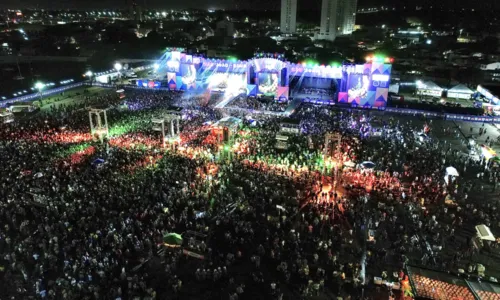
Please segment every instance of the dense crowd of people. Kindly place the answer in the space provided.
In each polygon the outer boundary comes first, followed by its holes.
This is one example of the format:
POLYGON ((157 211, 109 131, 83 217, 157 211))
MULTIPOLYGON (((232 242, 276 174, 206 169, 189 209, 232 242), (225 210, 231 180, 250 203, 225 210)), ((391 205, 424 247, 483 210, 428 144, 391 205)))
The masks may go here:
MULTIPOLYGON (((340 297, 355 299, 383 299, 393 292, 372 286, 375 276, 396 282, 402 278, 401 272, 410 264, 446 271, 462 269, 467 276, 495 277, 498 271, 492 262, 479 275, 477 263, 484 256, 493 257, 499 244, 475 239, 474 225, 485 224, 495 233, 499 232, 498 203, 483 198, 495 189, 500 173, 495 164, 482 158, 467 156, 447 143, 430 138, 422 142, 415 133, 422 130, 416 122, 377 117, 361 112, 304 105, 291 117, 299 120, 301 135, 289 135, 287 150, 275 149, 276 135, 280 133, 280 117, 259 116, 254 124, 245 119, 225 144, 209 126, 229 112, 213 109, 212 97, 184 101, 183 93, 162 91, 126 90, 127 99, 119 99, 116 93, 92 97, 73 105, 44 110, 38 114, 18 118, 14 123, 0 125, 0 153, 2 157, 0 201, 0 298, 90 299, 299 299, 311 296, 340 297), (173 105, 183 106, 180 139, 162 149, 161 135, 152 129, 151 119, 165 113, 173 105), (96 142, 89 133, 88 108, 95 105, 108 107, 109 136, 96 142), (179 245, 166 244, 164 238, 167 233, 178 233, 184 238, 179 245), (338 133, 341 141, 325 145, 325 133, 338 133), (454 166, 461 175, 445 177, 445 168, 454 166)), ((233 105, 246 106, 248 100, 243 98, 233 105)))
POLYGON ((285 102, 281 103, 267 98, 261 98, 261 99, 254 97, 249 97, 245 95, 241 95, 236 97, 230 103, 229 107, 242 108, 242 109, 255 110, 269 111, 274 112, 284 112, 289 104, 285 102))

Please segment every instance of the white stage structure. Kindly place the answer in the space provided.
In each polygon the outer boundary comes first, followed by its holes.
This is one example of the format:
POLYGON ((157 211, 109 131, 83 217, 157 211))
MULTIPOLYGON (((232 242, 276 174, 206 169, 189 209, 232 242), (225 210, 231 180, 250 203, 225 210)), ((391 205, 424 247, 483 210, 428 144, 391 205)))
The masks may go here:
POLYGON ((90 109, 89 114, 89 118, 90 124, 91 134, 94 139, 95 140, 99 139, 102 143, 103 142, 103 138, 108 136, 109 132, 108 124, 107 119, 106 109, 101 109, 93 108, 95 109, 90 109))
POLYGON ((180 133, 180 128, 179 121, 181 117, 175 114, 167 114, 161 118, 152 118, 153 128, 154 131, 158 131, 162 133, 162 142, 164 148, 165 146, 165 142, 167 137, 171 139, 179 138, 178 137, 180 133), (168 135, 166 135, 165 130, 165 123, 168 123, 168 131, 168 135))

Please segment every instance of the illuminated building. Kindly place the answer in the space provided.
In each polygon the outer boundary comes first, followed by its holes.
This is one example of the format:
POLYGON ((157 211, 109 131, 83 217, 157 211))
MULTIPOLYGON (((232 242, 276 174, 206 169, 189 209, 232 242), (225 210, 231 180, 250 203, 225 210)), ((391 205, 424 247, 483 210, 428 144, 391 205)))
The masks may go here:
POLYGON ((339 11, 338 9, 339 16, 338 21, 339 33, 342 35, 351 35, 354 30, 355 23, 356 19, 357 5, 357 0, 340 0, 339 11))
POLYGON ((296 22, 297 4, 297 0, 281 0, 281 10, 280 31, 283 33, 295 33, 296 29, 296 22))
POLYGON ((339 0, 323 0, 322 3, 321 14, 320 33, 316 37, 316 39, 334 41, 337 35, 337 24, 338 4, 339 0))

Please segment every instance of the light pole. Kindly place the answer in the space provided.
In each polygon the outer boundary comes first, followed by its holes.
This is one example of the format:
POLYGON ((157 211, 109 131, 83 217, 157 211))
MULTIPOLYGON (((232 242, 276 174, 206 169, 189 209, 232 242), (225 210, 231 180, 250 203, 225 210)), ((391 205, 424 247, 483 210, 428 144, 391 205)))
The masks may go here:
POLYGON ((92 84, 92 80, 93 72, 89 70, 89 72, 88 70, 85 74, 85 76, 89 78, 90 84, 91 86, 92 84))
POLYGON ((38 90, 40 98, 40 105, 41 107, 42 97, 42 93, 43 89, 45 86, 45 84, 41 82, 38 82, 35 84, 35 88, 38 90))
POLYGON ((118 62, 117 61, 114 65, 115 70, 118 72, 118 78, 121 84, 121 71, 123 68, 123 66, 118 62))

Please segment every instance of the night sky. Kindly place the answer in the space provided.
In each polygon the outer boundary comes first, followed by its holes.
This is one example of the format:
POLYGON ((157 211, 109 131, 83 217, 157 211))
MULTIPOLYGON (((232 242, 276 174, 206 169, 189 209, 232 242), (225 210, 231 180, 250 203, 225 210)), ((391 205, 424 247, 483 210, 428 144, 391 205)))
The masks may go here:
MULTIPOLYGON (((213 8, 218 9, 222 8, 229 9, 278 9, 280 0, 182 0, 137 0, 138 3, 145 2, 147 7, 152 8, 176 9, 181 8, 213 8)), ((0 0, 0 7, 9 8, 15 8, 32 7, 37 6, 41 8, 76 8, 80 9, 91 8, 125 8, 127 4, 127 0, 0 0)), ((430 4, 431 5, 439 3, 446 7, 460 6, 471 7, 478 6, 479 2, 467 0, 442 0, 438 1, 434 0, 358 0, 358 6, 385 5, 406 5, 410 6, 430 4)), ((299 9, 319 9, 321 0, 299 0, 299 9)), ((481 0, 480 2, 483 7, 486 3, 499 4, 500 0, 481 0)))

